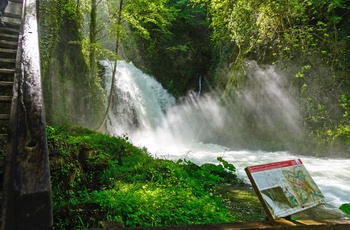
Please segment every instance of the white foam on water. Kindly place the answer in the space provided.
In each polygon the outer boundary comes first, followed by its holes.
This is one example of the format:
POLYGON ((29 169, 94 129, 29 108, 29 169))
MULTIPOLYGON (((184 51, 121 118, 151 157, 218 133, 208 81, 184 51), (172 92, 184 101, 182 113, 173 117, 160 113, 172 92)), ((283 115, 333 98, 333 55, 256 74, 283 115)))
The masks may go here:
MULTIPOLYGON (((112 108, 109 114, 108 131, 113 135, 120 135, 127 134, 132 142, 139 147, 145 147, 156 157, 175 160, 186 159, 200 165, 206 163, 218 163, 217 157, 222 157, 237 168, 237 175, 249 184, 244 168, 248 166, 300 158, 323 193, 328 203, 336 207, 344 203, 350 203, 350 159, 328 159, 294 155, 286 151, 270 152, 245 150, 233 151, 224 146, 210 143, 203 143, 203 140, 212 140, 214 132, 226 129, 226 117, 233 117, 223 108, 215 97, 207 95, 200 95, 193 93, 180 102, 176 103, 174 98, 152 77, 144 73, 131 64, 124 61, 118 61, 115 85, 116 87, 112 108)), ((280 113, 281 120, 288 123, 291 129, 297 130, 296 120, 299 116, 294 107, 295 103, 288 99, 288 93, 283 90, 283 85, 275 71, 271 68, 264 70, 257 67, 255 75, 259 78, 261 91, 265 95, 266 104, 274 104, 278 106, 271 108, 265 108, 262 104, 258 104, 256 96, 253 92, 242 92, 237 96, 251 103, 251 107, 254 114, 258 114, 257 119, 265 123, 272 122, 270 111, 275 114, 280 113), (294 113, 288 113, 291 109, 294 113)), ((101 63, 106 67, 105 80, 106 84, 106 98, 109 94, 113 64, 103 60, 101 63)), ((236 128, 245 127, 240 124, 236 128)))

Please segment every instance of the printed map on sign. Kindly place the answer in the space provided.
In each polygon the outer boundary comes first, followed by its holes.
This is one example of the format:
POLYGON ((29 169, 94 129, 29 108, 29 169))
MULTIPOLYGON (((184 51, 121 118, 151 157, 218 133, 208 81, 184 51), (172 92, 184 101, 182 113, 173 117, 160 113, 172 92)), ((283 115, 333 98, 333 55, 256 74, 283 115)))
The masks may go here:
POLYGON ((273 219, 284 217, 317 205, 321 203, 325 203, 325 199, 322 193, 304 166, 301 160, 297 159, 254 166, 250 166, 245 169, 251 181, 256 192, 263 200, 267 208, 273 219))

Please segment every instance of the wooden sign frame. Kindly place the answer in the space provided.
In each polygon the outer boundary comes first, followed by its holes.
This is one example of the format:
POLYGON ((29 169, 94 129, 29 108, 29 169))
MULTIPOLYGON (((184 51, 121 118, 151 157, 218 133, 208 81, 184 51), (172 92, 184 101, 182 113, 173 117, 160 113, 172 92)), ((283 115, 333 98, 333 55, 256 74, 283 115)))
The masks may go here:
POLYGON ((289 160, 265 164, 246 167, 245 170, 250 181, 263 207, 267 217, 270 221, 277 219, 290 216, 295 213, 299 212, 326 202, 325 198, 305 167, 300 159, 296 159, 294 160, 289 160))

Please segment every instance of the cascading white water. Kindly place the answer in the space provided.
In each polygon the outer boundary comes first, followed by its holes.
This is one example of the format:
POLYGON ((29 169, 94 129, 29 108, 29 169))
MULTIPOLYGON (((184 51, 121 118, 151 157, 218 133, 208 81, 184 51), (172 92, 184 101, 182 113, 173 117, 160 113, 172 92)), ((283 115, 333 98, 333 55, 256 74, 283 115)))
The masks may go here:
POLYGON ((200 96, 202 91, 202 75, 200 75, 198 81, 198 91, 197 95, 200 96))
MULTIPOLYGON (((109 114, 109 121, 108 130, 111 134, 116 135, 123 133, 128 133, 135 128, 140 129, 151 129, 156 128, 167 110, 175 105, 175 99, 153 78, 143 73, 133 65, 124 61, 118 61, 116 75, 115 87, 112 108, 109 114)), ((113 70, 114 62, 102 61, 99 63, 105 67, 105 76, 112 76, 113 70)), ((106 93, 106 98, 109 95, 111 86, 111 77, 105 77, 104 82, 106 93)))
MULTIPOLYGON (((293 155, 287 152, 269 152, 244 150, 238 151, 232 151, 225 147, 209 142, 216 139, 216 134, 227 128, 226 123, 231 115, 221 106, 213 96, 203 95, 199 98, 194 92, 176 105, 175 100, 155 79, 139 70, 133 65, 124 61, 118 61, 115 85, 116 89, 112 108, 109 114, 108 131, 113 135, 127 134, 135 145, 146 148, 155 156, 170 159, 188 159, 198 164, 209 163, 217 163, 216 158, 220 156, 237 167, 239 177, 248 182, 244 170, 247 166, 298 158, 302 159, 306 167, 325 196, 329 204, 338 207, 344 203, 350 203, 350 159, 328 159, 293 155)), ((292 114, 285 112, 289 108, 293 111, 293 102, 287 100, 285 92, 278 88, 278 81, 268 78, 269 75, 276 78, 276 73, 270 69, 265 71, 259 70, 264 82, 259 85, 266 88, 265 97, 273 99, 278 108, 282 110, 282 116, 292 127, 296 127, 295 118, 299 116, 295 110, 292 114), (268 81, 272 84, 267 86, 268 81)), ((100 63, 106 67, 105 78, 105 84, 106 94, 109 95, 113 65, 106 60, 100 63)), ((244 101, 254 104, 255 108, 264 109, 255 105, 252 94, 243 91, 237 95, 244 101)), ((264 114, 260 111, 256 111, 261 118, 264 114)), ((268 115, 265 120, 270 122, 268 115)))

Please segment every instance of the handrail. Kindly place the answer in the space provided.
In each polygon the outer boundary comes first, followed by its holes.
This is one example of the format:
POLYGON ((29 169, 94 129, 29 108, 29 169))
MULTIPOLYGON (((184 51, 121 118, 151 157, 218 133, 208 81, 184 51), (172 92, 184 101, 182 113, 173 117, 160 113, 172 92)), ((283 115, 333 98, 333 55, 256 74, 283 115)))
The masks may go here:
POLYGON ((36 5, 36 0, 23 0, 20 32, 17 53, 16 65, 9 131, 8 145, 6 159, 6 169, 4 179, 4 204, 2 218, 2 229, 31 229, 35 230, 46 229, 50 229, 53 223, 52 214, 52 203, 48 152, 42 93, 41 81, 37 18, 36 5))

